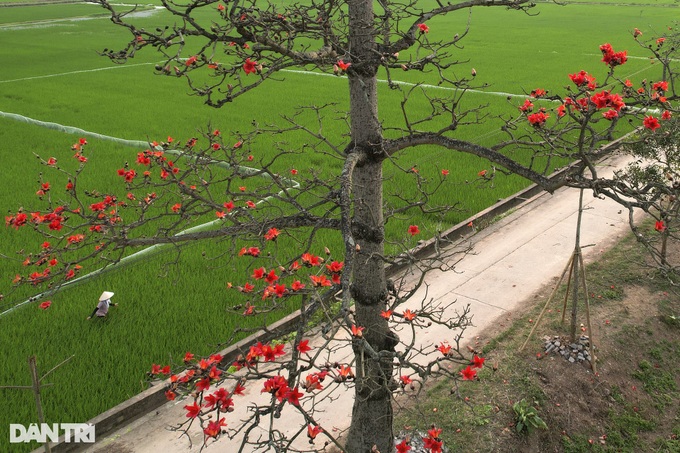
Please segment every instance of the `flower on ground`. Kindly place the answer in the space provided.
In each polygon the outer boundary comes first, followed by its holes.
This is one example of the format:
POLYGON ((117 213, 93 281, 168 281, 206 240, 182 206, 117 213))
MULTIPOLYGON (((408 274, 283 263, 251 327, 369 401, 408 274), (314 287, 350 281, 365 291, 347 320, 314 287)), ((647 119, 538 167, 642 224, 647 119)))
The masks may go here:
POLYGON ((419 227, 416 225, 410 225, 408 229, 408 233, 412 236, 414 236, 420 233, 419 227))
POLYGON ((51 306, 52 302, 50 301, 44 301, 39 305, 39 309, 40 308, 44 310, 48 309, 51 306))

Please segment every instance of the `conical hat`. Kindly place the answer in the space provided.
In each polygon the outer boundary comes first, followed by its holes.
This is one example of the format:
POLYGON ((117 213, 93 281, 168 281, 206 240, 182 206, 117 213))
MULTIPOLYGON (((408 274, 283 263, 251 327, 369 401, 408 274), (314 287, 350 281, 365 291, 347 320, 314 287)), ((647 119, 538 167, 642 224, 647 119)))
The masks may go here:
POLYGON ((99 301, 103 301, 111 298, 114 294, 113 292, 105 291, 104 291, 101 296, 100 295, 99 301))

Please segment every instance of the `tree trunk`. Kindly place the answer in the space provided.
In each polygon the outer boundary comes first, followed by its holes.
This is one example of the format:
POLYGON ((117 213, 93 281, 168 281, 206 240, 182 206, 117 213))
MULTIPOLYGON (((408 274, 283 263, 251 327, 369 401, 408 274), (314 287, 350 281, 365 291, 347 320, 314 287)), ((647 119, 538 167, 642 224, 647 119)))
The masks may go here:
POLYGON ((362 154, 364 158, 354 171, 352 181, 353 208, 352 225, 352 236, 359 247, 355 258, 351 292, 355 305, 355 323, 364 328, 363 337, 370 347, 365 349, 362 341, 355 340, 356 367, 355 398, 351 424, 346 445, 348 453, 368 453, 375 445, 380 453, 392 453, 394 448, 393 423, 391 394, 393 369, 391 354, 396 344, 396 337, 381 314, 386 308, 387 292, 383 258, 384 254, 384 232, 382 178, 382 164, 384 160, 382 145, 382 129, 378 119, 376 70, 378 63, 375 53, 375 38, 373 4, 370 0, 354 0, 349 2, 350 28, 350 45, 352 68, 348 72, 350 96, 351 138, 351 152, 362 154))

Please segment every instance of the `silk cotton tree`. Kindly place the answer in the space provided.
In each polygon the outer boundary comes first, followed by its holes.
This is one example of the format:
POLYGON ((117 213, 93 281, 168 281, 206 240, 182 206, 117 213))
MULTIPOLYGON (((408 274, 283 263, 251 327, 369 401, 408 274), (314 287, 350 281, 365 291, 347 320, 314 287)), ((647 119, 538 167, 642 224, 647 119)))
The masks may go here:
MULTIPOLYGON (((224 238, 231 244, 224 252, 236 259, 266 260, 267 266, 251 265, 251 282, 239 284, 234 291, 257 297, 245 304, 245 315, 274 309, 279 301, 299 296, 302 314, 288 359, 283 362, 284 347, 270 344, 253 345, 228 373, 218 356, 200 360, 186 356, 187 372, 173 375, 169 398, 185 390, 195 400, 186 406, 188 420, 179 427, 187 431, 197 422, 209 440, 222 436, 224 424, 236 425, 225 415, 250 379, 262 379, 267 402, 253 406, 244 426, 228 433, 241 439, 241 448, 272 448, 279 451, 303 450, 295 442, 306 434, 312 444, 320 434, 334 442, 332 432, 315 422, 317 393, 330 388, 329 375, 336 384, 354 384, 352 422, 342 449, 350 453, 393 452, 392 394, 434 374, 471 380, 484 359, 466 356, 460 348, 460 332, 469 322, 467 310, 457 313, 423 298, 415 307, 408 305, 430 270, 450 268, 450 254, 441 238, 434 237, 434 257, 416 259, 404 242, 386 252, 385 225, 389 218, 415 210, 443 213, 452 207, 429 204, 430 191, 416 174, 417 196, 402 197, 396 206, 383 197, 384 166, 396 166, 400 151, 427 145, 486 158, 497 170, 517 174, 550 190, 566 183, 617 198, 616 183, 597 176, 591 158, 599 144, 612 138, 619 114, 645 115, 625 108, 608 90, 594 95, 595 82, 579 72, 572 79, 577 89, 568 96, 547 99, 561 104, 551 123, 546 109, 527 104, 511 105, 512 114, 502 122, 505 140, 490 148, 455 138, 460 126, 481 121, 480 109, 464 110, 459 100, 473 83, 474 75, 452 79, 455 47, 468 31, 463 30, 444 41, 429 40, 429 28, 441 16, 479 6, 495 6, 523 11, 532 6, 524 1, 474 1, 423 8, 422 2, 379 2, 352 0, 284 4, 256 1, 162 3, 177 22, 151 31, 134 26, 134 20, 105 1, 98 2, 111 12, 113 22, 130 30, 133 39, 120 51, 105 50, 103 54, 120 63, 149 48, 162 54, 165 61, 157 65, 158 73, 181 79, 211 107, 223 107, 263 85, 277 82, 282 71, 293 67, 335 73, 348 79, 347 139, 338 143, 324 134, 322 124, 326 106, 311 106, 284 118, 285 127, 256 125, 232 144, 216 129, 179 145, 169 139, 138 155, 137 164, 148 168, 138 172, 132 163, 118 170, 127 195, 85 193, 78 187, 78 177, 87 165, 85 140, 74 145, 80 165, 76 170, 57 167, 68 180, 66 201, 51 198, 49 183, 43 193, 51 207, 29 216, 21 211, 6 219, 13 228, 29 225, 59 241, 45 247, 33 264, 43 266, 56 254, 76 253, 60 271, 36 272, 16 282, 42 283, 58 277, 73 278, 86 261, 118 263, 131 248, 167 244, 177 247, 202 239, 224 238), (434 98, 414 88, 404 93, 402 124, 384 131, 378 110, 378 73, 384 74, 391 87, 397 88, 392 71, 428 71, 439 76, 439 83, 456 89, 450 98, 434 98), (277 163, 288 155, 307 152, 327 152, 343 160, 338 180, 313 174, 295 182, 277 170, 277 163), (258 169, 248 169, 247 144, 263 134, 303 133, 313 138, 297 151, 278 143, 273 157, 258 161, 258 169), (306 336, 314 307, 324 307, 326 326, 322 331, 323 346, 310 355, 306 336), (321 230, 337 231, 341 238, 340 250, 328 250, 324 259, 310 251, 321 230), (416 332, 439 325, 454 336, 451 344, 419 345, 416 332), (355 353, 351 363, 332 363, 332 337, 340 332, 355 353), (545 177, 555 158, 582 159, 581 165, 556 181, 545 177), (299 414, 303 422, 295 433, 277 431, 275 421, 285 409, 299 414), (269 251, 272 243, 289 237, 303 253, 280 257, 269 251), (388 280, 385 267, 397 262, 417 277, 388 280), (204 216, 218 217, 217 227, 178 233, 204 216), (410 110, 412 99, 422 93, 428 109, 410 110), (225 390, 211 393, 210 388, 225 378, 236 382, 225 390), (523 164, 509 157, 519 149, 530 152, 523 164), (252 189, 241 183, 254 176, 265 178, 252 189), (468 365, 460 373, 441 362, 468 365), (257 426, 266 426, 265 434, 251 435, 257 426), (328 308, 332 300, 339 300, 339 308, 328 308), (227 171, 224 175, 213 169, 216 164, 227 171), (614 113, 603 114, 603 108, 613 107, 614 113)), ((604 47, 604 55, 622 65, 626 56, 604 47)), ((441 445, 434 427, 427 438, 433 452, 441 445)), ((534 90, 534 98, 547 98, 544 90, 534 90)), ((407 233, 418 235, 419 227, 411 224, 407 233)), ((170 371, 154 366, 154 375, 170 371)))
MULTIPOLYGON (((551 183, 539 172, 516 163, 499 152, 503 145, 493 149, 458 140, 452 136, 465 113, 457 107, 455 98, 442 103, 433 99, 434 117, 450 116, 443 127, 429 131, 407 117, 401 130, 386 139, 378 112, 378 71, 384 70, 389 79, 392 71, 432 69, 439 72, 442 82, 464 90, 471 80, 449 80, 443 71, 452 66, 450 51, 465 34, 465 29, 449 41, 433 42, 426 40, 429 21, 443 15, 478 6, 494 6, 522 10, 529 6, 525 1, 498 1, 491 3, 477 0, 427 9, 414 2, 333 1, 286 4, 256 1, 242 2, 191 2, 186 4, 163 2, 164 8, 180 20, 179 24, 154 31, 139 29, 125 20, 125 13, 116 12, 106 1, 101 4, 112 12, 112 21, 129 29, 134 38, 123 51, 105 51, 112 60, 124 61, 145 48, 152 47, 165 56, 167 61, 157 66, 158 72, 186 79, 194 93, 204 97, 207 106, 228 108, 230 102, 265 83, 272 83, 281 70, 294 67, 341 73, 348 78, 349 136, 345 144, 330 146, 343 156, 344 164, 335 198, 340 213, 332 219, 310 216, 306 208, 284 220, 271 221, 268 226, 291 229, 295 227, 326 228, 331 224, 341 232, 344 245, 344 270, 340 284, 344 314, 353 305, 353 315, 345 322, 362 328, 361 341, 354 341, 356 360, 355 398, 351 426, 345 447, 348 452, 365 452, 374 447, 384 453, 393 451, 392 404, 395 347, 399 342, 383 313, 389 310, 390 293, 385 272, 386 261, 384 223, 383 166, 402 150, 420 145, 431 145, 485 157, 497 165, 548 187, 551 183), (210 22, 195 18, 199 10, 206 8, 215 12, 210 22), (210 79, 197 75, 202 71, 212 73, 210 79), (191 44, 195 50, 189 55, 184 48, 191 44)), ((128 240, 126 246, 158 243, 157 237, 141 241, 128 240)), ((260 222, 257 230, 267 231, 260 222)))

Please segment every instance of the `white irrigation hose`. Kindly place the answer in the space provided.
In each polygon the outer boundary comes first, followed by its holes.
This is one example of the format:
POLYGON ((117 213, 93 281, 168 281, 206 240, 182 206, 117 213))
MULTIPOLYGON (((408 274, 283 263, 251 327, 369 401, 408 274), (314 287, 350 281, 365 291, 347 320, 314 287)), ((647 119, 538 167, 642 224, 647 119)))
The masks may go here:
MULTIPOLYGON (((49 297, 62 289, 80 284, 105 273, 133 263, 144 258, 148 258, 157 254, 164 248, 172 244, 157 244, 134 253, 123 258, 119 261, 62 284, 57 287, 34 296, 0 313, 0 317, 20 307, 45 297, 49 297)), ((88 131, 78 128, 51 122, 44 122, 16 114, 0 111, 0 116, 33 125, 43 127, 65 133, 89 137, 112 142, 126 146, 141 148, 149 148, 149 143, 144 141, 128 140, 88 131)), ((204 230, 223 222, 221 218, 183 230, 174 236, 179 236, 204 230)), ((287 189, 296 189, 300 188, 300 183, 290 178, 281 178, 282 182, 287 185, 287 189)), ((238 166, 238 172, 248 175, 256 175, 261 171, 255 168, 238 166)), ((231 165, 225 162, 215 160, 210 163, 222 168, 231 169, 231 165)), ((167 153, 188 158, 193 158, 184 154, 181 150, 163 150, 167 153)), ((275 197, 271 195, 258 201, 257 205, 268 201, 275 197)), ((260 173, 259 176, 271 179, 271 175, 266 173, 260 173)), ((282 191, 277 195, 284 195, 282 191)))

